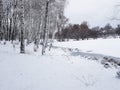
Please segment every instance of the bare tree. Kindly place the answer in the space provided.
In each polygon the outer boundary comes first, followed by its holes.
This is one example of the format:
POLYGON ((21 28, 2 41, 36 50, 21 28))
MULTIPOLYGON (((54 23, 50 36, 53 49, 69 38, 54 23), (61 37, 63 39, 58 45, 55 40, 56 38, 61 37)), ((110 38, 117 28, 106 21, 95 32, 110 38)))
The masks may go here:
POLYGON ((2 36, 3 32, 2 29, 2 25, 3 13, 3 4, 2 0, 0 0, 0 39, 1 41, 3 37, 2 36))
POLYGON ((21 36, 20 41, 21 41, 20 48, 20 53, 25 53, 25 44, 24 31, 25 33, 24 28, 24 0, 20 0, 20 10, 21 8, 20 13, 20 24, 21 28, 20 26, 21 31, 21 35, 19 36, 21 36))

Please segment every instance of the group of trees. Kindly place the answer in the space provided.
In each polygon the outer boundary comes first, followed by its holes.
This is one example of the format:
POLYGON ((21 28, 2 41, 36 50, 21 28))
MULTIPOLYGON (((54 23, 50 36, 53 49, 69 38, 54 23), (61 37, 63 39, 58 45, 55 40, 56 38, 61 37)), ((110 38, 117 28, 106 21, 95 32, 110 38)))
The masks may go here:
POLYGON ((18 40, 21 42, 21 46, 20 50, 21 53, 25 53, 25 39, 27 42, 27 44, 34 42, 36 47, 38 47, 38 46, 41 42, 43 47, 42 50, 42 54, 44 54, 46 45, 49 41, 47 40, 51 40, 54 38, 55 32, 59 31, 63 28, 66 21, 67 20, 65 16, 64 15, 64 9, 66 4, 66 0, 0 0, 0 40, 11 41, 18 40))
MULTIPOLYGON (((100 38, 106 38, 110 36, 120 36, 120 25, 119 25, 115 28, 113 28, 110 24, 106 24, 104 27, 100 27, 96 26, 98 27, 89 28, 89 26, 87 22, 86 21, 80 24, 81 25, 77 24, 72 24, 74 25, 70 24, 68 25, 63 29, 62 30, 60 33, 61 42, 62 41, 72 39, 78 40, 82 39, 82 40, 91 38, 95 39, 100 38)), ((56 38, 58 38, 58 31, 56 34, 56 38)))

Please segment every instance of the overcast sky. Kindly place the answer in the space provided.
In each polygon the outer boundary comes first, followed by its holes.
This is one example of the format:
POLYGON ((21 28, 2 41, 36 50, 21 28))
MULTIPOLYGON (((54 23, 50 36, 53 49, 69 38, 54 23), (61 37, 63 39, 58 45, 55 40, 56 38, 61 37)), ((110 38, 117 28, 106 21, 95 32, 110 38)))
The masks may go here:
POLYGON ((120 0, 68 0, 69 3, 67 5, 65 10, 65 14, 68 19, 69 17, 69 22, 72 23, 79 24, 84 21, 88 21, 88 23, 90 27, 97 26, 103 26, 108 23, 110 23, 114 26, 116 26, 119 22, 120 24, 120 21, 112 21, 109 19, 113 17, 115 12, 116 12, 115 9, 115 5, 117 5, 120 0))

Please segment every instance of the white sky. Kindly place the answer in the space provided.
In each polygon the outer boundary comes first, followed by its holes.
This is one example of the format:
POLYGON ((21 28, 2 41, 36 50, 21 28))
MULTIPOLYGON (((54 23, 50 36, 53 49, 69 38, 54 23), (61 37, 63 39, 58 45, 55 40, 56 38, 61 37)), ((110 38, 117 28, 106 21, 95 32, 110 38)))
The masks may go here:
POLYGON ((112 18, 114 16, 115 10, 115 5, 117 5, 120 0, 68 0, 69 3, 68 4, 66 7, 65 12, 66 17, 70 19, 69 20, 70 23, 79 24, 84 21, 88 21, 88 23, 91 27, 96 26, 105 26, 105 24, 110 23, 114 26, 116 26, 119 22, 120 24, 120 21, 111 21, 110 18, 112 18))

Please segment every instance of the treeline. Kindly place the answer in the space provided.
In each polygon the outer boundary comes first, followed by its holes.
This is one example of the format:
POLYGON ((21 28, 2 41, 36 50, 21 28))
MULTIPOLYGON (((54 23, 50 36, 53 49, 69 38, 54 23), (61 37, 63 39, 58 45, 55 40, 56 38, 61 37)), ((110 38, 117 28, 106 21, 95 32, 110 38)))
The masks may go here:
POLYGON ((95 39, 100 38, 106 38, 110 36, 114 37, 116 36, 120 36, 120 25, 119 25, 115 28, 114 28, 109 24, 105 25, 105 27, 100 27, 96 26, 98 27, 89 28, 89 26, 87 22, 84 22, 79 25, 80 24, 70 24, 68 25, 63 29, 62 30, 59 34, 57 31, 56 36, 57 39, 58 37, 59 41, 62 41, 72 39, 79 40, 81 40, 79 39, 83 40, 91 38, 95 39))

